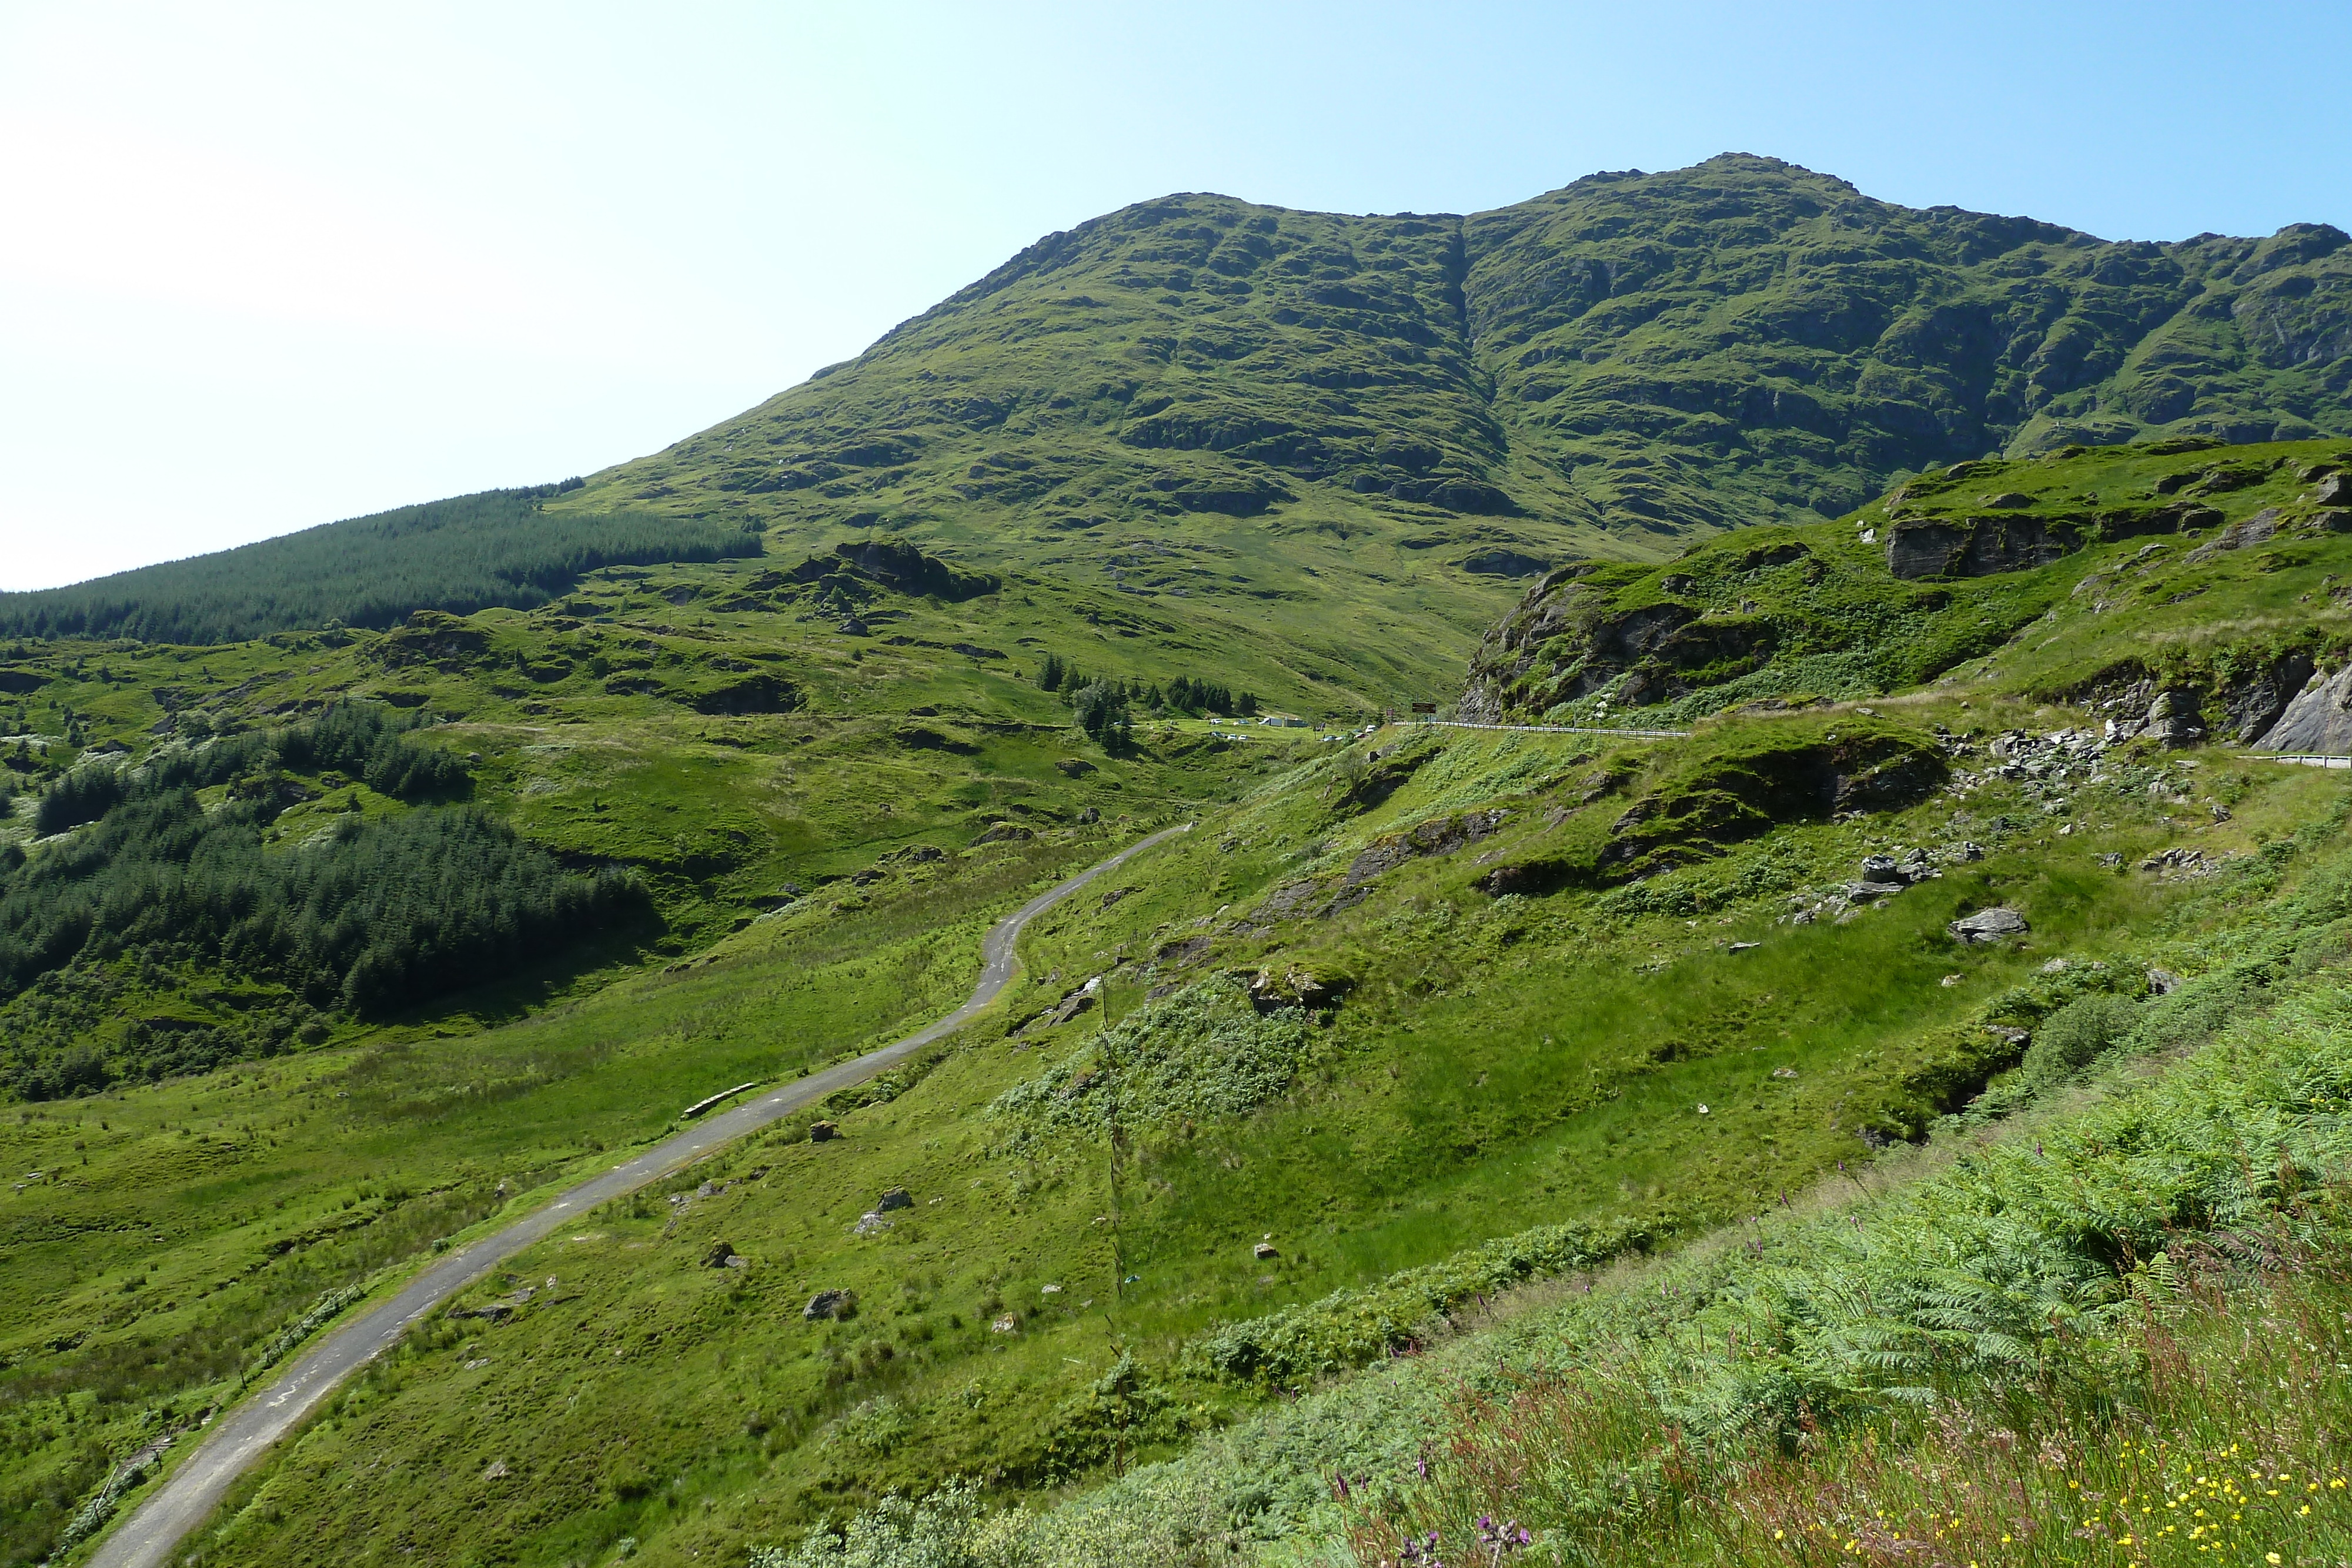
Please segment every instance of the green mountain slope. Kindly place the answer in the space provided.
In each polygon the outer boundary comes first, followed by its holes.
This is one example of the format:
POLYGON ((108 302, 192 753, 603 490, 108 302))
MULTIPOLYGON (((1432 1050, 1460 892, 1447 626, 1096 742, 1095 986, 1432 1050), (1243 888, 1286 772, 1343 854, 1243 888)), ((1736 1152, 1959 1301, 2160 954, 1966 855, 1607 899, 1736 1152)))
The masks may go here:
MULTIPOLYGON (((1161 822, 1199 823, 1030 929, 1017 986, 961 1034, 803 1120, 583 1220, 415 1333, 246 1480, 191 1549, 206 1561, 734 1562, 852 1511, 967 1477, 1034 1505, 1041 1562, 1182 1561, 1454 1514, 1454 1493, 1318 1513, 1331 1465, 1399 1453, 1376 1413, 1287 1447, 1282 1402, 1324 1383, 1377 1412, 1408 1361, 1503 1288, 1688 1243, 1885 1151, 2052 1116, 2139 1022, 2205 1009, 2156 1044, 2186 1051, 2333 963, 2344 775, 2266 762, 2244 747, 2347 749, 2347 248, 2336 230, 2120 246, 2029 221, 1893 207, 1789 164, 1732 155, 1664 175, 1604 175, 1483 215, 1349 217, 1171 196, 1051 237, 835 369, 726 423, 562 493, 409 508, 435 538, 342 558, 357 523, 57 597, 0 656, 0 1040, 19 1169, 0 1229, 0 1565, 48 1560, 123 1457, 198 1423, 351 1298, 661 1132, 704 1092, 815 1069, 947 1009, 994 913, 1161 822), (1553 734, 1375 726, 1384 710, 1457 697, 1463 716, 1575 725, 1553 734), (345 914, 382 907, 425 964, 373 963, 345 914), (1045 1504, 1160 1459, 1090 1513, 1045 1504), (2139 1012, 2151 967, 2187 980, 2189 1003, 2139 1012), (201 919, 165 919, 141 891, 202 902, 201 919), (1301 728, 1235 725, 1243 694, 1301 728)), ((2063 1270, 2141 1229, 2078 1226, 2063 1270)))
POLYGON ((1210 195, 1169 196, 1051 235, 843 365, 665 452, 599 475, 568 507, 654 506, 797 529, 887 522, 927 538, 963 539, 1108 570, 1111 556, 1084 541, 1095 517, 1180 540, 1202 515, 1257 516, 1360 534, 1375 562, 1398 545, 1510 570, 1508 557, 1644 556, 1720 528, 1845 512, 1905 474, 1957 459, 2190 432, 2244 442, 2352 432, 2352 254, 2341 231, 2304 224, 2266 238, 2114 244, 2043 222, 1874 202, 1843 182, 1769 159, 1729 154, 1682 172, 1593 176, 1531 202, 1469 217, 1304 214, 1210 195))

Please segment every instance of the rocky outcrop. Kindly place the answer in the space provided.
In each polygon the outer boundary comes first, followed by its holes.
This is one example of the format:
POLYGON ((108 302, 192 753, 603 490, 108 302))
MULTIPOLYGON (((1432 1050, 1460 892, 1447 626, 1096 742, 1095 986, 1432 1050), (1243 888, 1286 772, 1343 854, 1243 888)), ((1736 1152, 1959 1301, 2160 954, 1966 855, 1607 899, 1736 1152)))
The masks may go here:
POLYGON ((2260 667, 2252 677, 2231 685, 2218 695, 2233 741, 2239 744, 2261 744, 2280 722, 2297 695, 2308 685, 2316 668, 2310 654, 2294 651, 2260 667))
POLYGON ((1979 515, 1896 517, 1888 524, 1886 559, 1890 574, 1904 580, 1937 577, 1979 577, 2046 566, 2089 545, 2146 536, 2193 531, 2221 523, 2221 512, 2182 500, 2161 507, 2120 507, 2092 514, 2034 516, 1989 510, 1979 515))
POLYGON ((877 590, 958 601, 997 591, 1002 580, 993 574, 968 572, 925 553, 902 538, 886 538, 838 542, 830 555, 813 555, 785 574, 794 582, 819 587, 820 592, 855 602, 866 602, 877 590))
POLYGON ((2052 563, 2080 548, 2080 533, 2045 518, 1991 515, 1952 518, 1939 517, 1898 520, 1888 525, 1885 558, 1890 573, 1898 579, 1912 580, 1933 577, 1976 577, 2030 569, 2052 563))
POLYGON ((1754 838, 1778 824, 1909 805, 1944 783, 1948 767, 1940 750, 1927 738, 1897 730, 1865 727, 1811 735, 1773 734, 1758 744, 1700 758, 1686 771, 1630 804, 1599 842, 1536 852, 1496 866, 1471 884, 1492 896, 1541 894, 1576 885, 1601 885, 1641 878, 1713 856, 1730 844, 1754 838))
POLYGON ((2269 540, 2276 534, 2282 516, 2280 508, 2271 507, 2258 512, 2225 528, 2214 538, 2190 551, 2185 559, 2189 565, 2204 564, 2221 553, 2233 551, 2269 540))
POLYGON ((2275 749, 2304 749, 2299 744, 2273 745, 2269 739, 2312 682, 2316 663, 2311 653, 2298 647, 2273 653, 2257 647, 2227 647, 2212 664, 2221 672, 2191 678, 2161 678, 2133 659, 2075 691, 2074 697, 2107 714, 2104 738, 2106 745, 2144 738, 2173 747, 2213 739, 2275 749))
POLYGON ((1293 1008, 1318 1009, 1334 1006, 1353 983, 1344 976, 1310 971, 1294 963, 1277 976, 1270 967, 1247 977, 1244 983, 1252 1004, 1261 1013, 1293 1008))
POLYGON ((1405 832, 1382 836, 1358 854, 1341 882, 1342 887, 1353 887, 1412 859, 1446 855, 1491 835, 1507 817, 1503 810, 1494 809, 1426 821, 1405 832))
MULTIPOLYGON (((1469 722, 1499 722, 1510 710, 1533 711, 1605 691, 1633 706, 1669 700, 1700 685, 1719 683, 1759 666, 1772 654, 1780 638, 1772 622, 1752 614, 1707 611, 1671 597, 1620 608, 1604 591, 1582 580, 1596 569, 1588 561, 1540 578, 1512 613, 1489 632, 1472 659, 1469 685, 1456 710, 1469 722)), ((1669 576, 1659 585, 1672 591, 1679 580, 1669 576)), ((1785 564, 1786 557, 1760 564, 1785 564)))
POLYGON ((856 1300, 856 1292, 846 1290, 824 1290, 814 1294, 803 1309, 803 1314, 804 1321, 843 1320, 854 1315, 856 1300))
POLYGON ((2206 730, 2196 691, 2186 689, 2159 691, 2151 705, 2142 734, 2166 747, 2192 746, 2204 738, 2206 730))
POLYGON ((740 716, 788 713, 796 709, 801 704, 801 691, 793 682, 766 672, 755 672, 702 689, 687 689, 668 694, 697 712, 714 716, 740 716))
POLYGON ((2326 677, 2315 675, 2284 706, 2277 719, 2254 744, 2258 748, 2270 751, 2336 756, 2352 754, 2352 665, 2326 677))

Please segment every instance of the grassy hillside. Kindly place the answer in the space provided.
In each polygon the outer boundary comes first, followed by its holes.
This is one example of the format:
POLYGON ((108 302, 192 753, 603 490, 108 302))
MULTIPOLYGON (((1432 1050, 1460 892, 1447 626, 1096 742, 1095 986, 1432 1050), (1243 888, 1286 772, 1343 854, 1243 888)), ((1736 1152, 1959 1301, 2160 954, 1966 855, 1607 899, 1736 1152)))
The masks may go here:
MULTIPOLYGON (((541 1246, 374 1368, 247 1483, 192 1552, 213 1563, 447 1554, 538 1563, 730 1559, 961 1475, 1030 1503, 1043 1560, 1087 1561, 1096 1522, 1175 1561, 1209 1542, 1459 1526, 1457 1491, 1389 1485, 1371 1513, 1318 1512, 1330 1463, 1411 1464, 1388 1373, 1362 1385, 1369 1404, 1280 1462, 1283 1399, 1437 1347, 1500 1290, 1679 1249, 1914 1144, 2038 1124, 2141 1030, 2160 1061, 2327 968, 2344 776, 2239 758, 2222 735, 2147 725, 2141 686, 2280 620, 2326 668, 2352 538, 2290 497, 2269 539, 2232 548, 2269 478, 2230 491, 2182 537, 2095 539, 2026 570, 1930 583, 1892 574, 1878 506, 1858 517, 1752 535, 1772 560, 1735 567, 1717 540, 1678 563, 1570 579, 1625 595, 1679 568, 1698 614, 1744 570, 1759 622, 1890 605, 1883 644, 1935 646, 1938 614, 1988 626, 1961 658, 1876 667, 1866 688, 1822 692, 1815 650, 1790 632, 1722 702, 1693 685, 1685 738, 1389 727, 1364 737, 1216 727, 1141 698, 1131 751, 1087 742, 1006 643, 1169 690, 1176 661, 1108 620, 1106 597, 1007 570, 997 583, 893 552, 601 573, 541 612, 421 618, 392 632, 186 653, 124 647, 27 658, 92 732, 130 733, 157 712, 149 666, 194 670, 173 722, 227 730, 305 689, 447 716, 415 737, 464 761, 478 802, 561 855, 633 866, 667 926, 666 961, 610 986, 607 952, 386 1025, 338 1016, 320 1045, 198 1077, 26 1106, 5 1137, 25 1168, 5 1267, 10 1552, 34 1561, 134 1439, 197 1419, 320 1308, 660 1130, 700 1092, 827 1061, 946 1005, 989 911, 1179 811, 1201 825, 1031 930, 1022 980, 991 1015, 886 1081, 823 1107, 839 1138, 791 1122, 541 1246), (1970 945, 1949 925, 1990 908, 2019 912, 2023 931, 1970 945), (1163 1460, 1068 1515, 1051 1500, 1163 1460), (2192 983, 2168 1009, 2145 1004, 2155 968, 2192 983), (848 1315, 804 1315, 825 1291, 850 1292, 848 1315), (2130 608, 2089 608, 2128 569, 2130 608)), ((2305 493, 2311 452, 2130 450, 2054 457, 2028 512, 2054 517, 2080 489, 2242 465, 2305 493)), ((1181 672, 1303 706, 1251 643, 1203 645, 1181 672)), ((231 988, 186 959, 171 1005, 236 1011, 231 988)), ((322 792, 278 819, 349 798, 383 817, 431 808, 298 774, 322 792)), ((154 983, 129 955, 65 971, 126 988, 154 983)), ((1565 1504, 1496 1492, 1559 1542, 1565 1504)))
POLYGON ((1196 542, 1217 546, 1227 517, 1264 517, 1257 533, 1345 536, 1358 579, 1452 570, 1518 572, 1575 555, 1643 559, 1721 528, 1844 514, 1902 476, 1952 460, 2189 434, 2241 442, 2349 434, 2344 363, 2352 344, 2352 253, 2339 230, 2305 224, 2262 240, 2204 236, 2177 245, 2109 243, 2044 222, 1874 202, 1841 181, 1769 159, 1728 154, 1684 171, 1595 175, 1520 204, 1469 216, 1307 214, 1199 193, 1146 202, 1047 237, 845 363, 664 452, 598 475, 566 507, 656 507, 698 517, 748 517, 808 539, 846 525, 885 526, 1161 592, 1185 585, 1196 542))
MULTIPOLYGON (((1054 235, 833 371, 710 431, 556 495, 471 497, 44 598, 0 653, 0 1138, 19 1166, 0 1229, 0 1563, 71 1562, 134 1479, 348 1304, 662 1131, 705 1092, 814 1070, 947 1009, 993 915, 1160 823, 1198 823, 1029 929, 1019 981, 989 1014, 897 1071, 549 1239, 373 1366, 253 1474, 186 1551, 196 1561, 832 1562, 908 1528, 987 1563, 1395 1558, 1404 1531, 1460 1547, 1477 1508, 1520 1515, 1556 1560, 1605 1557, 1648 1532, 1697 1561, 1772 1554, 1729 1515, 1675 1500, 1867 1483, 1871 1441, 1958 1474, 2003 1431, 2088 1444, 2102 1413, 2189 1408, 2129 1367, 2173 1354, 2121 1320, 2124 1300, 2180 1307, 2182 1364, 2214 1365, 2231 1311, 2317 1312, 2284 1261, 2324 1255, 2334 1155, 2330 1044, 2346 776, 2250 756, 2258 741, 2343 734, 2341 583, 2352 575, 2342 235, 2119 246, 2030 221, 1891 207, 1785 163, 1737 156, 1664 175, 1601 175, 1497 214, 1352 218, 1172 196, 1054 235), (1547 734, 1378 724, 1385 711, 1457 698, 1461 716, 1573 725, 1547 734), (2161 1289, 2128 1283, 2167 1223, 2211 1250, 2161 1289), (2169 1125, 2285 1128, 2233 1166, 2209 1139, 2135 1151, 2169 1125), (1794 1213, 1906 1174, 1906 1196, 1820 1223, 1794 1213), (2119 1215, 2059 1190, 2096 1177, 2169 1207, 2119 1215), (2012 1150, 1973 1188, 1948 1161, 1979 1139, 2012 1150), (2154 1098, 2104 1111, 2084 1099, 2144 1069, 2154 1098), (1932 1432, 1906 1416, 1925 1388, 1969 1415, 1932 1432), (1822 1281, 1862 1275, 1886 1292, 1859 1315, 1822 1281), (2021 1285, 1995 1310, 1950 1271, 2021 1285)), ((2326 1448, 2326 1418, 2278 1433, 2279 1470, 2326 1448)))
POLYGON ((1929 471, 1832 528, 1758 529, 1701 545, 1662 565, 1583 564, 1547 576, 1481 643, 1462 707, 1471 716, 1669 724, 1744 704, 1785 706, 1874 695, 1934 681, 1991 677, 2037 696, 2096 699, 2103 716, 2143 719, 2158 694, 2170 692, 2217 735, 2242 744, 2261 740, 2319 664, 2334 664, 2346 641, 2331 579, 2289 570, 2335 554, 2352 494, 2336 476, 2352 460, 2352 444, 2322 441, 2225 448, 2179 439, 2142 446, 2062 449, 2031 460, 1970 462, 1929 471))

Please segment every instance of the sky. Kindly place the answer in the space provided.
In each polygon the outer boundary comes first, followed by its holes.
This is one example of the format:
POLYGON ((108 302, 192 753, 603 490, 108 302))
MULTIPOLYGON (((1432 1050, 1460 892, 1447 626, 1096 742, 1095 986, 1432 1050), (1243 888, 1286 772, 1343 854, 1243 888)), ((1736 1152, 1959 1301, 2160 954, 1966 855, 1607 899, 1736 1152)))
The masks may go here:
POLYGON ((1467 212, 1521 200, 1596 170, 1676 168, 1727 150, 1769 154, 1843 176, 1881 199, 2030 214, 2119 239, 2267 233, 2292 220, 2352 224, 2352 98, 2334 86, 2341 5, 2003 4, 1280 5, 766 4, 322 5, 0 3, 0 591, 51 586, 436 497, 581 475, 667 444, 837 362, 1042 235, 1168 191, 1213 191, 1295 208, 1467 212))

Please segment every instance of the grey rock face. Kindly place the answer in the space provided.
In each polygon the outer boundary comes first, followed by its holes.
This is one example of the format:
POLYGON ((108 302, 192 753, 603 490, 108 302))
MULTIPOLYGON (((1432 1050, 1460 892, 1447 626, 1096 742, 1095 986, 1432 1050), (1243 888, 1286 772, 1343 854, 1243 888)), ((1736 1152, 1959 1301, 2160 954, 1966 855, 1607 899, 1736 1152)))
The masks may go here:
POLYGON ((882 1194, 875 1207, 877 1212, 885 1213, 913 1207, 913 1200, 908 1191, 901 1186, 889 1189, 882 1194))
POLYGON ((1070 1021, 1095 1005, 1096 998, 1094 988, 1090 986, 1072 991, 1045 1016, 1044 1027, 1056 1027, 1070 1021))
POLYGON ((2170 994, 2180 988, 2183 983, 2182 977, 2173 972, 2158 967, 2151 967, 2146 974, 2150 995, 2159 997, 2170 994))
POLYGON ((2279 508, 2270 507, 2226 528, 2213 539, 2190 551, 2185 559, 2189 565, 2202 564, 2221 553, 2237 550, 2266 541, 2275 535, 2282 516, 2279 508))
POLYGON ((2287 706, 2275 725, 2255 744, 2258 748, 2271 751, 2336 755, 2352 752, 2352 666, 2324 678, 2315 676, 2287 706))
POLYGON ((2232 685, 2219 695, 2238 744, 2258 743, 2278 721, 2296 695, 2307 685, 2315 668, 2309 655, 2293 652, 2259 669, 2252 677, 2232 685))
POLYGON ((1907 519, 1890 526, 1885 556, 1891 575, 1906 580, 1942 576, 1978 577, 2035 568, 2061 559, 2080 546, 2075 538, 2053 531, 2041 518, 1995 515, 1951 519, 1907 519))
POLYGON ((1988 944, 2007 936, 2021 935, 2030 930, 2029 923, 2016 911, 2004 906, 1988 909, 1950 923, 1947 929, 1953 937, 1964 943, 1988 944))
POLYGON ((2150 707, 2144 733, 2167 747, 2180 747, 2191 745, 2203 738, 2206 733, 2196 693, 2185 690, 2159 692, 2150 707))

